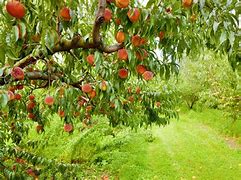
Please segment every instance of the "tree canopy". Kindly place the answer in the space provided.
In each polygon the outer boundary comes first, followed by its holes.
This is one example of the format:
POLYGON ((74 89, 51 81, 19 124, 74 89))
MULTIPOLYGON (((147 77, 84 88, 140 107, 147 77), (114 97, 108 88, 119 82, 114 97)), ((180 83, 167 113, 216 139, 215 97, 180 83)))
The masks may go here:
MULTIPOLYGON (((178 117, 175 107, 175 93, 165 85, 158 83, 160 79, 168 79, 172 73, 178 73, 178 61, 184 53, 192 53, 197 55, 207 48, 213 49, 228 54, 230 63, 234 69, 240 66, 240 36, 238 16, 240 12, 240 3, 236 0, 231 1, 215 0, 193 0, 172 1, 150 0, 145 4, 139 2, 135 0, 83 0, 67 1, 35 0, 31 1, 3 0, 0 4, 0 93, 1 106, 0 113, 0 139, 12 140, 16 146, 20 146, 22 136, 28 132, 28 126, 25 122, 30 119, 38 123, 37 132, 43 132, 45 125, 51 122, 51 114, 57 113, 63 121, 65 131, 71 133, 74 129, 74 124, 81 122, 87 126, 91 124, 91 116, 96 115, 103 115, 107 116, 112 126, 120 124, 133 127, 153 124, 166 125, 170 118, 178 117), (141 120, 134 122, 130 119, 133 114, 138 114, 141 120), (154 91, 147 87, 149 83, 155 83, 158 88, 154 91)), ((3 140, 1 146, 7 148, 3 140)), ((15 154, 10 147, 10 155, 15 154)))

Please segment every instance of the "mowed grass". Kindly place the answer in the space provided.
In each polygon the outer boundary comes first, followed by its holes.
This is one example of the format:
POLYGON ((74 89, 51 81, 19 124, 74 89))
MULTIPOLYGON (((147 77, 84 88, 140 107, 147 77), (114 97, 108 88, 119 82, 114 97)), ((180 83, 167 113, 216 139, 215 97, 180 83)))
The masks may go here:
POLYGON ((179 121, 172 121, 171 124, 163 128, 154 127, 152 131, 156 139, 151 143, 145 142, 143 145, 143 140, 139 136, 139 143, 137 139, 127 148, 131 151, 130 156, 126 163, 119 167, 119 178, 128 180, 135 179, 182 179, 225 180, 236 180, 241 179, 241 149, 230 148, 225 139, 219 132, 211 128, 202 122, 202 120, 198 121, 198 119, 193 120, 192 116, 196 114, 194 113, 182 115, 179 121))
MULTIPOLYGON (((153 127, 149 130, 139 129, 136 132, 127 128, 122 128, 121 130, 108 128, 108 124, 95 127, 96 129, 87 134, 87 131, 81 132, 76 129, 73 135, 69 135, 60 131, 62 128, 62 123, 55 117, 50 128, 46 128, 46 133, 40 136, 43 141, 48 138, 48 145, 44 147, 40 147, 37 151, 39 155, 60 160, 60 161, 69 162, 73 159, 85 163, 84 167, 88 169, 89 173, 86 173, 83 178, 88 179, 99 179, 103 175, 108 175, 110 179, 137 180, 141 179, 146 180, 185 180, 193 179, 214 180, 237 180, 241 179, 241 147, 235 140, 236 146, 231 146, 228 142, 226 133, 236 137, 241 134, 240 121, 236 123, 236 127, 230 126, 230 122, 225 120, 221 112, 214 110, 206 110, 202 112, 188 111, 181 113, 179 121, 173 119, 167 127, 153 127), (114 132, 115 137, 111 136, 114 132)), ((36 139, 36 134, 33 130, 30 134, 30 139, 36 139)))

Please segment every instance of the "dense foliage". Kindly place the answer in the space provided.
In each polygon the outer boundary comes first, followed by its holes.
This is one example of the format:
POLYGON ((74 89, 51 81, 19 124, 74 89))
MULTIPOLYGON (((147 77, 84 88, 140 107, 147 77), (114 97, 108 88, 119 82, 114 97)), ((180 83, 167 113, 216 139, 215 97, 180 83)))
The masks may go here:
POLYGON ((0 119, 0 168, 3 172, 2 176, 10 178, 24 177, 23 169, 31 176, 37 177, 41 173, 35 168, 52 170, 53 174, 60 172, 64 174, 67 170, 75 178, 75 165, 63 164, 39 157, 24 151, 23 137, 28 133, 29 126, 33 124, 30 120, 37 122, 36 131, 39 133, 44 132, 45 125, 51 125, 51 114, 57 113, 63 121, 63 130, 68 133, 72 133, 80 123, 82 127, 88 127, 93 125, 92 116, 101 114, 106 116, 113 127, 121 124, 133 127, 148 126, 154 123, 165 126, 171 118, 177 118, 175 107, 175 94, 166 86, 153 89, 148 88, 149 81, 154 81, 158 75, 163 79, 168 79, 172 73, 177 73, 178 67, 176 60, 182 57, 183 52, 200 52, 205 47, 219 49, 223 52, 228 52, 229 60, 234 70, 239 64, 240 56, 238 49, 240 34, 238 30, 238 16, 240 5, 237 1, 208 1, 202 0, 193 2, 189 0, 177 1, 163 1, 150 0, 145 6, 137 1, 121 0, 112 1, 98 0, 84 1, 85 0, 67 1, 36 0, 32 1, 5 0, 0 2, 0 86, 0 98, 1 102, 0 119), (133 116, 138 115, 140 119, 133 123, 133 116), (13 161, 17 161, 18 165, 12 168, 13 161))

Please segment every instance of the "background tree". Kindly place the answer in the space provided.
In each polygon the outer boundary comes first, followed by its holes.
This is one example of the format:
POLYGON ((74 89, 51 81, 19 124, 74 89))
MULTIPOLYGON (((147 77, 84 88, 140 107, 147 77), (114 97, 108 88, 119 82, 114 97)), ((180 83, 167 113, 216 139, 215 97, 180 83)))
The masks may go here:
POLYGON ((240 62, 238 49, 240 35, 238 31, 238 15, 240 4, 236 1, 194 1, 190 0, 176 1, 149 1, 145 6, 137 1, 121 0, 112 1, 98 0, 55 1, 45 0, 31 1, 3 0, 0 4, 0 61, 2 67, 0 71, 1 99, 1 124, 0 135, 1 141, 0 166, 4 176, 19 178, 25 176, 22 172, 24 168, 30 176, 38 177, 41 172, 28 166, 41 167, 43 171, 52 168, 54 173, 60 172, 69 176, 76 176, 73 172, 75 166, 47 160, 24 151, 24 146, 21 142, 29 127, 28 118, 38 123, 36 128, 37 132, 43 132, 45 124, 51 124, 50 114, 57 113, 63 119, 64 131, 71 133, 74 129, 74 124, 82 122, 84 127, 92 124, 91 117, 96 114, 102 114, 108 117, 110 124, 114 126, 121 124, 133 126, 131 118, 134 113, 140 113, 141 121, 134 126, 155 124, 162 125, 168 124, 170 118, 177 117, 173 95, 170 91, 158 92, 148 92, 148 82, 158 75, 168 79, 171 73, 178 70, 176 60, 181 57, 184 51, 198 53, 205 47, 227 51, 233 68, 240 62), (11 168, 11 165, 14 160, 18 161, 19 166, 11 168), (27 162, 20 159, 25 158, 27 162))

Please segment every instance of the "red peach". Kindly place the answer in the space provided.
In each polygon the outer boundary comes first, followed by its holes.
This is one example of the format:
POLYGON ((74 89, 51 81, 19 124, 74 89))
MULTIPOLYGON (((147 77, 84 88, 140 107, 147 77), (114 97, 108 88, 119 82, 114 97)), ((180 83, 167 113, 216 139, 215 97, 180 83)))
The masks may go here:
POLYGON ((35 115, 33 113, 29 113, 28 116, 29 119, 34 119, 35 117, 35 115))
POLYGON ((156 102, 156 106, 159 107, 160 107, 161 103, 160 102, 156 102))
POLYGON ((123 68, 119 70, 118 73, 119 77, 122 79, 126 79, 128 76, 128 70, 124 68, 123 68))
POLYGON ((104 18, 105 22, 109 22, 111 20, 112 16, 112 11, 110 9, 106 8, 104 12, 104 18))
POLYGON ((132 36, 132 37, 131 41, 133 46, 137 47, 141 45, 141 37, 139 35, 136 35, 132 36))
POLYGON ((95 55, 91 54, 87 56, 87 61, 90 65, 94 65, 94 56, 95 55))
POLYGON ((54 98, 52 96, 48 95, 49 96, 46 96, 44 101, 46 105, 52 106, 54 103, 54 98))
POLYGON ((23 80, 24 78, 24 72, 22 68, 18 67, 14 67, 11 72, 12 77, 17 80, 23 80))
POLYGON ((72 132, 73 130, 73 125, 71 124, 65 124, 64 127, 64 131, 67 132, 72 132))
POLYGON ((58 113, 58 114, 61 118, 65 117, 65 112, 63 110, 59 110, 58 113))
POLYGON ((139 88, 138 86, 136 89, 136 94, 140 94, 141 90, 140 86, 139 88))
POLYGON ((120 31, 118 33, 117 31, 116 37, 115 37, 117 42, 119 43, 123 43, 125 40, 125 36, 124 32, 120 31))
POLYGON ((165 36, 165 33, 162 31, 160 31, 159 36, 160 40, 163 40, 165 36))
POLYGON ((92 90, 89 94, 91 99, 93 99, 96 95, 96 91, 94 90, 92 90))
POLYGON ((38 124, 36 127, 37 134, 38 133, 43 132, 44 128, 43 130, 43 125, 38 124))
POLYGON ((143 65, 137 65, 136 70, 138 73, 139 74, 143 74, 146 70, 145 66, 143 65))
POLYGON ((87 84, 82 85, 81 90, 82 88, 82 91, 86 93, 90 93, 92 90, 92 86, 91 85, 87 83, 87 84))
POLYGON ((191 0, 182 0, 182 5, 186 8, 190 8, 192 5, 193 1, 191 0))
POLYGON ((127 14, 129 19, 132 23, 134 23, 138 21, 140 16, 140 12, 138 8, 134 8, 134 10, 129 10, 127 14))
POLYGON ((120 8, 124 8, 128 7, 128 6, 130 2, 130 0, 116 0, 116 6, 120 8))
POLYGON ((60 11, 60 17, 65 21, 70 21, 71 20, 70 9, 67 7, 63 7, 60 11))
POLYGON ((116 24, 119 25, 121 24, 121 20, 118 18, 116 18, 115 21, 116 24))
POLYGON ((29 99, 30 101, 34 101, 35 97, 32 93, 30 96, 29 94, 29 99))
POLYGON ((15 94, 15 99, 17 100, 21 100, 22 97, 21 94, 15 94))
POLYGON ((142 75, 145 80, 148 81, 148 80, 152 80, 154 75, 153 74, 151 71, 145 71, 142 75))
POLYGON ((35 103, 31 101, 29 103, 28 101, 27 108, 28 112, 29 111, 33 109, 34 109, 35 105, 35 103))
POLYGON ((23 4, 17 1, 13 0, 9 0, 7 3, 6 8, 7 12, 12 16, 19 19, 23 18, 25 15, 25 8, 23 4))
POLYGON ((117 57, 118 55, 118 59, 126 61, 127 59, 128 61, 128 54, 127 50, 123 48, 123 49, 118 50, 117 57))

